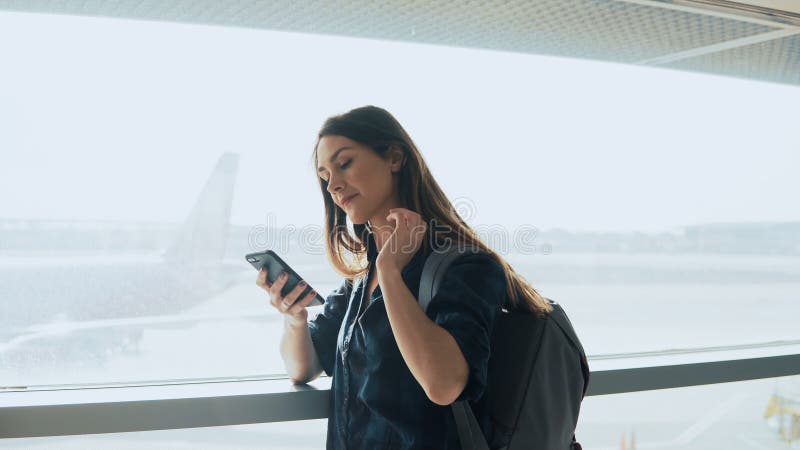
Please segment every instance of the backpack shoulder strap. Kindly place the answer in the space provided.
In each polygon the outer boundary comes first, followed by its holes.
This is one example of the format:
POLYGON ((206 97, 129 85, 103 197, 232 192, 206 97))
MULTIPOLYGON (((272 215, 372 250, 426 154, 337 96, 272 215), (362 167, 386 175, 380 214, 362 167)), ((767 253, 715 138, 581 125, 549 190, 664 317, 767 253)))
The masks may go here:
POLYGON ((429 305, 438 290, 447 268, 460 256, 467 253, 482 252, 478 250, 469 247, 461 249, 456 246, 451 246, 444 251, 433 250, 425 261, 420 281, 418 300, 421 308, 426 312, 429 305))
POLYGON ((584 398, 588 389, 591 373, 586 355, 582 345, 575 332, 571 322, 560 304, 549 299, 553 307, 553 311, 548 315, 553 321, 562 331, 569 340, 578 349, 581 360, 581 367, 584 380, 583 393, 584 398))
POLYGON ((548 299, 553 307, 553 311, 550 316, 569 339, 579 350, 581 354, 585 354, 584 350, 580 342, 568 317, 560 304, 549 299, 548 299))
MULTIPOLYGON (((461 249, 456 246, 452 246, 443 251, 433 251, 426 259, 421 277, 418 299, 421 308, 426 312, 429 305, 438 290, 447 268, 460 256, 466 253, 473 253, 480 250, 471 248, 461 249)), ((489 450, 488 445, 478 422, 471 408, 466 400, 451 403, 451 409, 454 415, 462 449, 467 450, 489 450)))

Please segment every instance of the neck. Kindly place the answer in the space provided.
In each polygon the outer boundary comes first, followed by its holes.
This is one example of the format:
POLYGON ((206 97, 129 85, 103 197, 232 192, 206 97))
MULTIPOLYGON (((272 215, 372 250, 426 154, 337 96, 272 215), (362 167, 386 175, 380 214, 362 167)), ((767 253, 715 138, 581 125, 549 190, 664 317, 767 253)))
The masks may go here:
POLYGON ((390 200, 385 203, 383 207, 379 208, 378 212, 367 221, 370 227, 375 240, 376 247, 379 252, 391 236, 394 231, 394 221, 386 220, 390 209, 398 208, 402 207, 399 200, 396 196, 392 196, 390 200))
POLYGON ((394 230, 394 223, 386 220, 386 216, 389 214, 388 209, 384 215, 379 218, 374 218, 369 220, 369 224, 374 238, 377 250, 380 251, 385 243, 391 236, 394 230))

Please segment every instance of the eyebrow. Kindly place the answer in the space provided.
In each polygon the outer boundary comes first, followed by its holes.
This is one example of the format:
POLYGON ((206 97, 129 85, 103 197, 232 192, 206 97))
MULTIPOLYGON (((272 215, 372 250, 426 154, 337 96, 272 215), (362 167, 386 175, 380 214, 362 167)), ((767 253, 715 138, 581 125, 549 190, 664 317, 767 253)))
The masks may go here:
MULTIPOLYGON (((338 154, 344 150, 350 149, 353 147, 346 146, 342 147, 335 151, 333 155, 329 158, 329 161, 332 162, 337 158, 338 154)), ((327 170, 323 167, 318 167, 318 168, 317 172, 320 173, 327 170)))

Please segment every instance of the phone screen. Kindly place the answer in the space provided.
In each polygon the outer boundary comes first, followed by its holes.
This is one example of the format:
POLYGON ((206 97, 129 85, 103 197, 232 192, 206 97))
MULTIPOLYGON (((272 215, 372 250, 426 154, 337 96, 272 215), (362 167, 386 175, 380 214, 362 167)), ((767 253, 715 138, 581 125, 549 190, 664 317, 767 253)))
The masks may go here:
MULTIPOLYGON (((279 275, 284 271, 288 273, 288 278, 284 286, 281 290, 281 295, 285 296, 293 290, 302 279, 295 271, 272 250, 248 254, 245 257, 250 264, 258 271, 264 266, 267 271, 267 279, 270 284, 274 283, 279 275)), ((316 298, 308 305, 311 306, 320 305, 324 303, 324 299, 317 290, 316 298)), ((303 298, 312 288, 306 279, 307 286, 298 298, 299 299, 303 298)))

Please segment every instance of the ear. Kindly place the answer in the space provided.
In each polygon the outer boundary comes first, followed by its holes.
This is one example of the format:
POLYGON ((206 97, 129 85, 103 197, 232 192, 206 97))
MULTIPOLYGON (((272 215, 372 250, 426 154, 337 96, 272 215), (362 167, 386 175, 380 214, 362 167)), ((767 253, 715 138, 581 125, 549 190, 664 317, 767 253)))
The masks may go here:
POLYGON ((400 147, 392 144, 389 148, 388 152, 390 167, 392 172, 399 172, 405 163, 405 154, 400 147))

